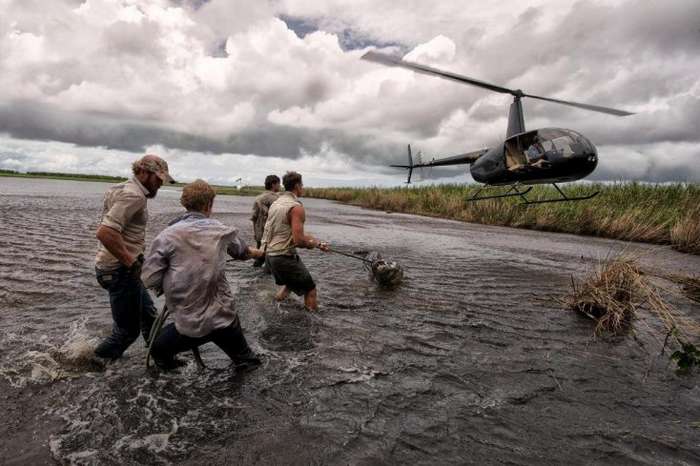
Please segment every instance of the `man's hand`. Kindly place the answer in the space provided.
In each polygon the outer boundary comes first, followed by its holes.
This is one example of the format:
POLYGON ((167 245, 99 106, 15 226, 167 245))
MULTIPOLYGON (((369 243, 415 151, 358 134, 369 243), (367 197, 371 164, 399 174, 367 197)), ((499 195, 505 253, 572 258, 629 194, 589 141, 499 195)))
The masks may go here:
POLYGON ((129 273, 133 278, 140 280, 141 273, 143 264, 145 260, 143 254, 139 254, 137 258, 132 262, 132 264, 128 267, 129 273))
POLYGON ((248 256, 252 258, 260 258, 264 256, 264 254, 263 250, 249 247, 248 250, 248 256))
POLYGON ((330 248, 330 246, 328 242, 320 241, 317 246, 320 250, 324 252, 328 252, 330 248))

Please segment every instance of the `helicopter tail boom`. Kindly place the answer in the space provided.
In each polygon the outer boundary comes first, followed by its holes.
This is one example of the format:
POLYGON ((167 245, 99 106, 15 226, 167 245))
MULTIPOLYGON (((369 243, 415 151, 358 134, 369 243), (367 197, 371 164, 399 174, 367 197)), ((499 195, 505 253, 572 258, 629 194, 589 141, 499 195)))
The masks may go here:
POLYGON ((440 159, 434 159, 429 162, 423 163, 419 152, 419 163, 414 164, 410 144, 408 146, 408 155, 409 165, 388 165, 391 167, 409 169, 407 184, 410 184, 413 171, 413 169, 418 168, 445 166, 468 164, 474 163, 481 156, 489 150, 487 149, 483 149, 440 159))

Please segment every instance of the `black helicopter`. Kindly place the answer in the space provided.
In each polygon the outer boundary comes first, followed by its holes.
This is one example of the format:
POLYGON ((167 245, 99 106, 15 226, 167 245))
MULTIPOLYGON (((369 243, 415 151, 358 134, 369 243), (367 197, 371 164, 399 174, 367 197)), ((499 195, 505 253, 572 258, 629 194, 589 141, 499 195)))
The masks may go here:
POLYGON ((596 148, 586 137, 572 130, 559 128, 543 128, 526 132, 521 99, 527 97, 618 116, 629 116, 630 112, 599 106, 567 101, 528 94, 519 89, 515 90, 405 60, 370 50, 361 58, 385 65, 406 68, 417 72, 436 76, 514 96, 514 100, 510 107, 506 138, 503 143, 494 147, 426 162, 419 161, 414 164, 410 144, 408 148, 408 165, 390 165, 395 167, 408 169, 408 184, 415 168, 471 164, 471 174, 474 180, 484 184, 468 201, 474 201, 515 196, 520 196, 524 204, 584 200, 596 196, 598 191, 583 197, 567 197, 555 183, 574 181, 586 177, 597 167, 598 157, 596 148), (552 184, 560 194, 559 198, 530 201, 526 196, 533 186, 520 189, 520 185, 552 184), (495 186, 509 186, 508 190, 500 195, 478 196, 483 190, 495 186))

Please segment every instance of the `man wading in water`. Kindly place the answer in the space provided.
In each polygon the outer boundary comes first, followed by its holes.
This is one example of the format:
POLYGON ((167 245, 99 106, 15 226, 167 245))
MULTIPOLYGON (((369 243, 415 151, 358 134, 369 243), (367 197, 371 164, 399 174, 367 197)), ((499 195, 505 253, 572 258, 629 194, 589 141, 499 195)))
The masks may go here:
POLYGON ((97 356, 108 359, 117 359, 138 338, 139 328, 146 340, 155 317, 155 310, 151 299, 140 279, 148 215, 147 208, 147 199, 155 197, 158 190, 164 182, 175 183, 168 171, 168 164, 156 155, 146 155, 132 164, 133 178, 112 187, 105 193, 102 218, 96 234, 99 241, 95 264, 97 281, 109 294, 113 323, 112 334, 99 344, 95 350, 97 356))
POLYGON ((210 218, 216 192, 204 180, 197 180, 183 188, 181 202, 188 212, 175 220, 153 240, 148 257, 144 263, 142 276, 145 286, 164 293, 166 305, 174 317, 174 322, 164 327, 151 344, 151 353, 156 364, 163 369, 171 369, 181 365, 174 357, 177 353, 189 350, 211 341, 221 348, 233 361, 237 367, 255 367, 261 362, 249 347, 242 331, 237 313, 234 308, 234 298, 225 275, 227 255, 239 260, 263 256, 260 250, 247 247, 243 240, 239 238, 237 229, 210 218))
POLYGON ((304 295, 304 303, 306 308, 313 311, 317 309, 317 295, 316 286, 312 278, 296 252, 296 247, 311 249, 318 248, 325 252, 329 249, 328 244, 317 240, 311 236, 304 233, 305 211, 303 205, 298 199, 303 193, 302 175, 295 172, 289 172, 282 178, 285 190, 271 206, 268 213, 268 219, 265 226, 262 244, 267 264, 271 270, 277 284, 282 286, 274 298, 279 301, 285 299, 291 291, 300 296, 304 295))
MULTIPOLYGON (((261 248, 261 242, 266 221, 267 221, 269 208, 273 202, 277 200, 279 196, 280 186, 280 178, 275 175, 268 175, 265 179, 265 191, 256 197, 253 206, 251 219, 253 223, 254 238, 257 244, 257 248, 261 248)), ((254 261, 253 266, 258 267, 262 266, 264 262, 264 256, 254 261)))

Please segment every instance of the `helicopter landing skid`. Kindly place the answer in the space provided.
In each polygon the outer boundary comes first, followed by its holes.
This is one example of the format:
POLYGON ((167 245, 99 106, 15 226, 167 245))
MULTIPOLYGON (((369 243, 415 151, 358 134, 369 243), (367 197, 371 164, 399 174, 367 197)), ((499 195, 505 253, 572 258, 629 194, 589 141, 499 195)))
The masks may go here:
POLYGON ((562 197, 551 199, 537 200, 531 201, 523 196, 523 205, 537 204, 558 202, 575 201, 587 200, 599 195, 599 190, 587 196, 571 197, 566 196, 556 184, 557 183, 552 183, 561 196, 562 197))
POLYGON ((466 199, 466 202, 480 201, 483 200, 501 198, 507 197, 520 196, 524 201, 525 204, 529 201, 523 196, 532 190, 532 185, 523 191, 520 191, 517 184, 514 184, 503 194, 487 196, 483 196, 479 197, 479 195, 484 189, 488 189, 490 186, 484 186, 479 188, 470 198, 466 199))
POLYGON ((561 196, 561 197, 551 199, 535 200, 530 200, 525 196, 534 188, 531 186, 522 191, 518 189, 518 184, 511 185, 509 189, 503 194, 488 196, 478 196, 486 187, 479 188, 474 195, 467 199, 466 202, 470 202, 491 199, 519 196, 522 200, 521 205, 526 205, 547 203, 573 201, 578 201, 591 199, 599 194, 599 190, 587 196, 571 197, 566 196, 556 184, 557 183, 552 183, 561 196))

